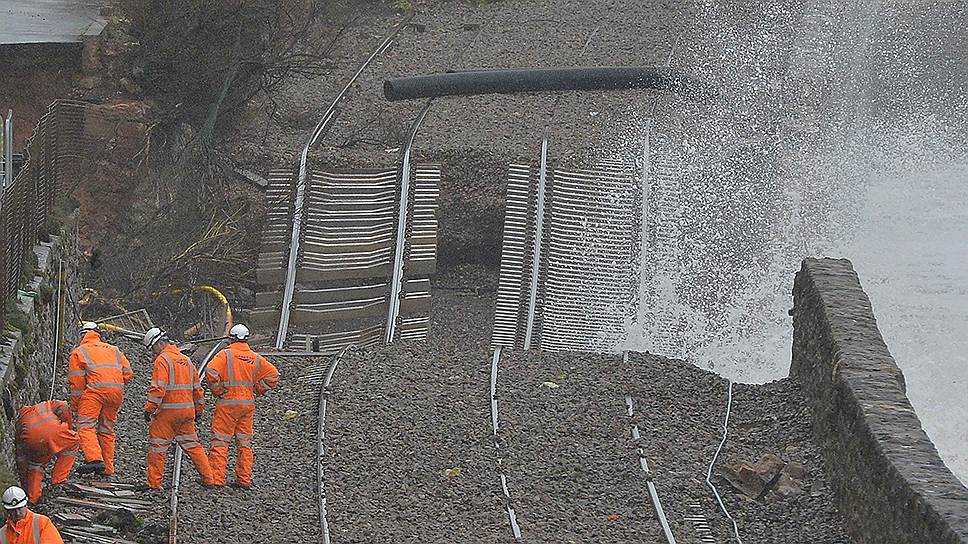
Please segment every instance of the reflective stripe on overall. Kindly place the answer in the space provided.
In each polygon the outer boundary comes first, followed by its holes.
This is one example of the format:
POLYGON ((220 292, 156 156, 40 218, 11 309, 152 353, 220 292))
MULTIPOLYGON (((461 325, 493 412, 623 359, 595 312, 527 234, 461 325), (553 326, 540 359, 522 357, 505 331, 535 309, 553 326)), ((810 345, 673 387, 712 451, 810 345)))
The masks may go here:
MULTIPOLYGON (((92 370, 103 368, 110 368, 118 370, 119 373, 123 373, 121 354, 119 348, 114 348, 115 356, 115 363, 95 364, 84 346, 78 346, 78 350, 86 362, 87 366, 86 370, 71 371, 69 375, 84 375, 86 379, 86 388, 96 389, 105 388, 113 388, 124 389, 124 382, 94 382, 87 378, 92 370)), ((115 422, 105 420, 98 426, 98 418, 85 417, 78 414, 76 425, 78 430, 97 427, 97 433, 102 434, 114 434, 113 429, 115 422)))
MULTIPOLYGON (((39 516, 33 513, 32 518, 32 528, 33 544, 41 544, 40 537, 39 516)), ((3 529, 0 533, 0 544, 8 544, 7 535, 7 531, 8 525, 4 523, 3 529)))
MULTIPOLYGON (((153 381, 152 385, 164 386, 166 390, 166 397, 168 391, 175 391, 194 390, 195 383, 181 384, 176 384, 174 361, 166 354, 161 352, 160 356, 168 363, 169 371, 168 383, 153 381)), ((159 404, 159 410, 164 409, 194 408, 195 404, 193 401, 187 402, 176 402, 166 401, 162 398, 149 396, 147 400, 159 404)))

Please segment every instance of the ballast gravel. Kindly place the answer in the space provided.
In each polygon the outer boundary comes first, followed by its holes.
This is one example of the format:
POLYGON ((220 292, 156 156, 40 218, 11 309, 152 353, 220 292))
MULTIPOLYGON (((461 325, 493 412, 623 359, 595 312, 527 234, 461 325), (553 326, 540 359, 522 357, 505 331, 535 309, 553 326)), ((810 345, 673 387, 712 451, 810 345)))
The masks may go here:
MULTIPOLYGON (((347 352, 336 371, 328 396, 324 467, 329 526, 333 543, 426 542, 514 542, 499 475, 503 469, 525 542, 663 542, 636 448, 642 448, 676 542, 730 541, 732 528, 705 482, 706 471, 722 437, 728 383, 719 376, 683 362, 633 352, 625 363, 620 354, 505 352, 499 367, 497 387, 501 450, 494 448, 489 393, 491 354, 489 338, 494 296, 477 290, 436 290, 429 340, 347 352), (642 440, 631 441, 631 424, 638 424, 642 440), (627 416, 626 394, 634 401, 634 417, 627 416)), ((728 439, 713 472, 714 481, 745 542, 784 543, 851 543, 833 499, 823 460, 812 438, 806 401, 794 383, 785 380, 762 386, 735 385, 728 439), (754 461, 767 452, 803 465, 808 473, 801 493, 783 497, 772 491, 755 500, 738 493, 720 474, 724 465, 754 461)), ((331 357, 275 358, 283 376, 280 387, 259 400, 256 416, 254 490, 202 489, 186 457, 179 500, 179 542, 320 542, 316 471, 317 410, 320 386, 314 379, 332 362, 331 357)), ((148 353, 135 345, 123 344, 137 375, 128 389, 119 426, 117 481, 138 484, 144 482, 147 428, 140 414, 150 370, 148 353)), ((155 508, 145 516, 140 540, 151 543, 168 541, 168 494, 154 495, 155 508)), ((209 444, 210 404, 198 434, 209 444)))

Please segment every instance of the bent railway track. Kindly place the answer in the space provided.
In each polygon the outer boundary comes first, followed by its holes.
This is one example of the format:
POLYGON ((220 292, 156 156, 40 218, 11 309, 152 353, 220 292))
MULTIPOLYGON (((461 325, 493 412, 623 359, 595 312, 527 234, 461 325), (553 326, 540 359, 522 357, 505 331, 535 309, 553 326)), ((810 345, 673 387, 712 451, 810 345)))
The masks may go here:
POLYGON ((374 59, 385 51, 404 27, 412 20, 414 15, 410 15, 399 22, 375 50, 367 57, 333 100, 312 132, 301 152, 296 183, 289 253, 285 275, 281 312, 275 345, 276 350, 283 349, 288 332, 291 307, 295 288, 297 263, 302 235, 302 218, 307 185, 308 161, 310 149, 329 129, 337 113, 337 107, 344 98, 353 84, 374 59))
MULTIPOLYGON (((302 210, 306 205, 309 149, 328 131, 336 115, 337 107, 352 85, 374 59, 386 49, 412 17, 402 20, 363 63, 334 99, 317 124, 302 150, 293 199, 292 228, 284 282, 282 303, 275 343, 277 351, 285 345, 290 323, 302 235, 302 210)), ((498 409, 499 370, 504 349, 497 344, 492 352, 489 376, 491 443, 495 456, 498 490, 507 519, 508 529, 515 541, 525 541, 528 524, 523 530, 520 516, 536 520, 541 514, 532 508, 519 509, 521 504, 534 505, 526 500, 528 493, 516 498, 511 491, 514 486, 534 492, 530 485, 512 486, 508 483, 521 475, 513 470, 520 467, 509 452, 505 429, 501 426, 498 409)), ((398 337, 396 330, 400 312, 400 301, 404 286, 403 272, 408 243, 407 211, 410 206, 410 188, 411 152, 417 133, 432 104, 432 99, 427 101, 415 120, 401 149, 400 186, 389 289, 390 295, 383 335, 384 342, 388 344, 398 337)), ((325 544, 331 541, 330 503, 326 492, 327 480, 325 466, 332 451, 327 446, 327 412, 331 404, 332 382, 339 365, 351 348, 345 344, 324 367, 320 366, 305 376, 307 384, 319 384, 317 412, 316 467, 317 501, 320 535, 325 544)), ((522 285, 527 315, 523 346, 528 351, 536 337, 535 309, 539 288, 539 255, 556 232, 543 229, 546 180, 548 176, 548 160, 549 132, 546 127, 541 144, 541 156, 537 196, 536 233, 531 239, 534 257, 530 263, 531 272, 528 283, 518 277, 517 285, 522 285)), ((614 398, 632 424, 621 433, 613 432, 612 440, 629 435, 637 460, 636 465, 644 474, 649 499, 655 512, 655 528, 647 530, 651 538, 663 537, 668 544, 677 542, 660 499, 653 472, 646 458, 647 445, 635 420, 635 404, 630 392, 614 398)), ((676 504, 685 521, 692 521, 698 527, 708 527, 700 512, 687 515, 684 511, 686 504, 676 504)), ((705 478, 726 516, 732 521, 718 497, 718 493, 711 481, 713 467, 716 461, 715 455, 705 478)), ((597 26, 588 37, 578 57, 587 49, 597 31, 597 26)), ((641 528, 627 527, 629 534, 637 534, 641 528)), ((716 542, 712 537, 702 537, 702 542, 716 542)), ((299 354, 306 356, 319 356, 318 352, 299 354)), ((733 520, 736 539, 739 543, 738 530, 733 520)), ((615 165, 607 165, 606 170, 613 171, 615 165)), ((627 353, 623 358, 623 365, 627 366, 627 353)), ((667 64, 671 63, 675 43, 667 64)), ((727 438, 724 433, 720 449, 727 438)), ((173 510, 178 501, 173 497, 173 510)), ((554 107, 548 116, 554 117, 554 107)), ((644 519, 632 516, 634 521, 644 519)))

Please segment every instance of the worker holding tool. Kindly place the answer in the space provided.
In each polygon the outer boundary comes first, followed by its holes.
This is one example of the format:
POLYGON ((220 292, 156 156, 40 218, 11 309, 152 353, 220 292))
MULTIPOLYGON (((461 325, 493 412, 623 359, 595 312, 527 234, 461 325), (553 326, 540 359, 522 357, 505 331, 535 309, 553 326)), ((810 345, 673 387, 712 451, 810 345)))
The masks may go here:
POLYGON ((248 489, 252 486, 253 451, 252 447, 255 398, 277 386, 280 376, 276 367, 263 357, 251 350, 247 342, 250 333, 246 325, 238 324, 230 329, 230 345, 215 355, 207 367, 205 379, 216 399, 216 406, 212 426, 212 442, 209 455, 216 485, 224 485, 229 445, 235 440, 237 444, 236 475, 235 486, 248 489))
POLYGON ((69 359, 70 407, 77 412, 76 424, 80 443, 86 462, 77 469, 77 474, 97 473, 108 475, 114 474, 114 460, 116 437, 114 430, 123 398, 124 387, 134 376, 128 360, 120 349, 102 340, 96 322, 84 322, 80 331, 82 338, 78 347, 73 350, 69 359))
POLYGON ((21 407, 15 427, 15 442, 18 472, 22 483, 26 488, 30 504, 36 504, 42 496, 42 484, 45 470, 52 458, 57 457, 51 477, 51 485, 57 485, 66 481, 74 464, 79 442, 77 433, 71 428, 72 416, 68 403, 62 400, 50 400, 33 405, 21 407))
POLYGON ((213 485, 212 472, 209 461, 196 433, 195 421, 202 416, 204 405, 204 395, 195 366, 167 337, 161 329, 154 327, 146 332, 143 341, 144 346, 151 350, 155 356, 151 383, 144 408, 145 421, 149 423, 149 443, 147 457, 147 474, 148 486, 153 489, 161 489, 167 452, 173 440, 177 441, 193 461, 201 477, 201 484, 206 487, 213 485))
POLYGON ((27 507, 28 498, 23 489, 12 485, 3 492, 2 501, 6 516, 6 520, 3 529, 0 533, 0 544, 64 544, 63 539, 51 520, 46 516, 32 512, 27 507))

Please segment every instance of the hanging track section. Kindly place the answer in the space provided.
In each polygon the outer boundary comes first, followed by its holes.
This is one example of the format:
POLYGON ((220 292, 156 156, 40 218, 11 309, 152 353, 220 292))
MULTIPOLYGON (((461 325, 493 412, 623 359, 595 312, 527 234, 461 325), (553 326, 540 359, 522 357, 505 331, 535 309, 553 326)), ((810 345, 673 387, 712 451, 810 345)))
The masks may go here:
POLYGON ((308 157, 310 149, 330 128, 335 117, 338 105, 344 98, 351 87, 372 61, 386 50, 400 32, 414 18, 412 14, 400 21, 383 41, 360 66, 333 100, 312 132, 301 152, 292 217, 292 226, 289 253, 283 292, 283 298, 275 345, 275 349, 283 349, 288 331, 290 313, 295 287, 301 237, 302 217, 306 192, 308 165, 308 157))

